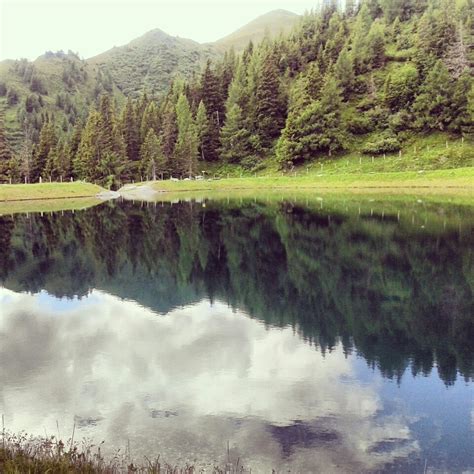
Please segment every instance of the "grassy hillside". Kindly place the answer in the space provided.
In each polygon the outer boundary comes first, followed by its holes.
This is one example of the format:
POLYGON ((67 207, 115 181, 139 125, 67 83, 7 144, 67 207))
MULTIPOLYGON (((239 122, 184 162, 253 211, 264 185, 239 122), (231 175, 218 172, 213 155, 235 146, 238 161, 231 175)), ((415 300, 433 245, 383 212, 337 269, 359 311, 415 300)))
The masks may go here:
POLYGON ((53 117, 56 123, 64 132, 68 132, 78 120, 84 121, 87 116, 89 107, 101 93, 108 92, 113 93, 118 101, 122 101, 122 94, 114 85, 110 78, 95 65, 89 64, 73 53, 46 53, 32 62, 23 59, 18 61, 8 60, 0 62, 0 84, 5 85, 6 93, 0 96, 0 112, 4 113, 7 136, 12 147, 17 149, 27 133, 33 141, 37 141, 41 127, 45 120, 46 115, 53 117), (14 91, 14 98, 10 97, 14 91))
POLYGON ((164 93, 175 76, 180 75, 187 78, 200 71, 207 58, 216 58, 217 54, 212 46, 202 45, 191 40, 171 36, 156 28, 126 45, 114 48, 95 57, 88 59, 87 63, 93 66, 105 67, 111 74, 114 82, 123 93, 128 96, 138 96, 144 89, 156 93, 164 93))
POLYGON ((216 47, 224 51, 233 48, 237 51, 241 51, 248 45, 249 41, 256 43, 260 42, 266 35, 271 38, 277 36, 282 33, 284 34, 289 33, 294 26, 300 19, 301 17, 289 11, 280 9, 272 11, 260 16, 254 20, 240 28, 234 32, 213 43, 216 47))

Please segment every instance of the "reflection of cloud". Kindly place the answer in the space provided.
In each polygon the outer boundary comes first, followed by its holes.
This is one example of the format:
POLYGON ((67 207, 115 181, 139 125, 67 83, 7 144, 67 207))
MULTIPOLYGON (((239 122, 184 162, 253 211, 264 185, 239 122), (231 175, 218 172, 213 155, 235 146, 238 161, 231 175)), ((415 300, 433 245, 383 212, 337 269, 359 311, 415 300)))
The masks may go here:
POLYGON ((353 376, 352 364, 339 347, 325 357, 299 339, 290 328, 266 330, 261 323, 233 312, 223 304, 210 305, 206 302, 174 311, 166 316, 157 316, 136 304, 95 291, 79 304, 48 304, 46 294, 41 294, 41 308, 37 296, 18 294, 0 289, 0 372, 2 383, 0 409, 6 414, 9 427, 14 430, 25 429, 31 433, 56 432, 56 419, 68 431, 75 416, 80 434, 123 447, 128 438, 136 454, 157 454, 178 463, 221 460, 228 439, 242 459, 251 459, 256 470, 279 466, 306 471, 318 466, 339 471, 352 466, 368 469, 418 450, 405 421, 401 416, 383 416, 381 402, 373 385, 362 385, 353 376))

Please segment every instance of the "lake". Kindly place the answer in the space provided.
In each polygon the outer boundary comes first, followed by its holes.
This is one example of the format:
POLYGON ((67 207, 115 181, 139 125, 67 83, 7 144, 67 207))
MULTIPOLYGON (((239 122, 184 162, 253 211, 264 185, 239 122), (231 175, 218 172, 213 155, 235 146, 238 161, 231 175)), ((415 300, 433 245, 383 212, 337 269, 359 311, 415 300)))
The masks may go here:
POLYGON ((78 211, 0 216, 0 407, 8 431, 69 438, 74 429, 76 440, 105 441, 103 451, 110 454, 120 449, 136 461, 157 456, 175 465, 221 466, 230 461, 259 472, 391 472, 474 471, 474 305, 474 206, 461 202, 442 202, 409 196, 297 196, 190 198, 147 203, 121 201, 78 211))

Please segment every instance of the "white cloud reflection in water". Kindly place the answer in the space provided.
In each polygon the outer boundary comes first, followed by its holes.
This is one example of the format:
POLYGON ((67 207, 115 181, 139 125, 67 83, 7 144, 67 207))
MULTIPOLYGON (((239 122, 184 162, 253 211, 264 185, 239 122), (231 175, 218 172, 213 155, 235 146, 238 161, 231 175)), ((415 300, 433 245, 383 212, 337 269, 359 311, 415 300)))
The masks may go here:
POLYGON ((204 301, 192 306, 174 310, 165 316, 157 315, 135 303, 95 291, 82 300, 59 300, 43 292, 37 295, 19 294, 0 288, 0 408, 11 431, 25 430, 33 434, 56 434, 56 419, 64 439, 71 435, 74 416, 77 424, 76 438, 87 436, 97 441, 105 440, 109 448, 124 447, 129 439, 133 457, 161 455, 161 459, 180 464, 195 462, 200 465, 225 461, 227 440, 234 456, 256 471, 289 468, 295 471, 354 471, 381 468, 383 464, 418 452, 419 446, 410 433, 409 420, 403 415, 386 415, 376 382, 363 383, 356 379, 353 356, 345 357, 341 346, 325 355, 301 339, 291 328, 271 329, 224 304, 204 301))

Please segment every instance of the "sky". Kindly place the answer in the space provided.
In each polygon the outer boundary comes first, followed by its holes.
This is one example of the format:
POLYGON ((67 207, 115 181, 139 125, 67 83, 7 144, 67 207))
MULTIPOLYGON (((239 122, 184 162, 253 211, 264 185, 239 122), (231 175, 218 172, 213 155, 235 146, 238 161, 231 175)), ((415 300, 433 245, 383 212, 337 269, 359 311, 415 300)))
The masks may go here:
POLYGON ((32 60, 47 51, 72 50, 84 58, 88 58, 114 47, 122 45, 154 28, 159 28, 172 35, 189 38, 199 42, 212 42, 232 32, 258 16, 274 9, 284 9, 301 14, 317 5, 317 0, 98 0, 0 0, 0 60, 24 58, 32 60))

